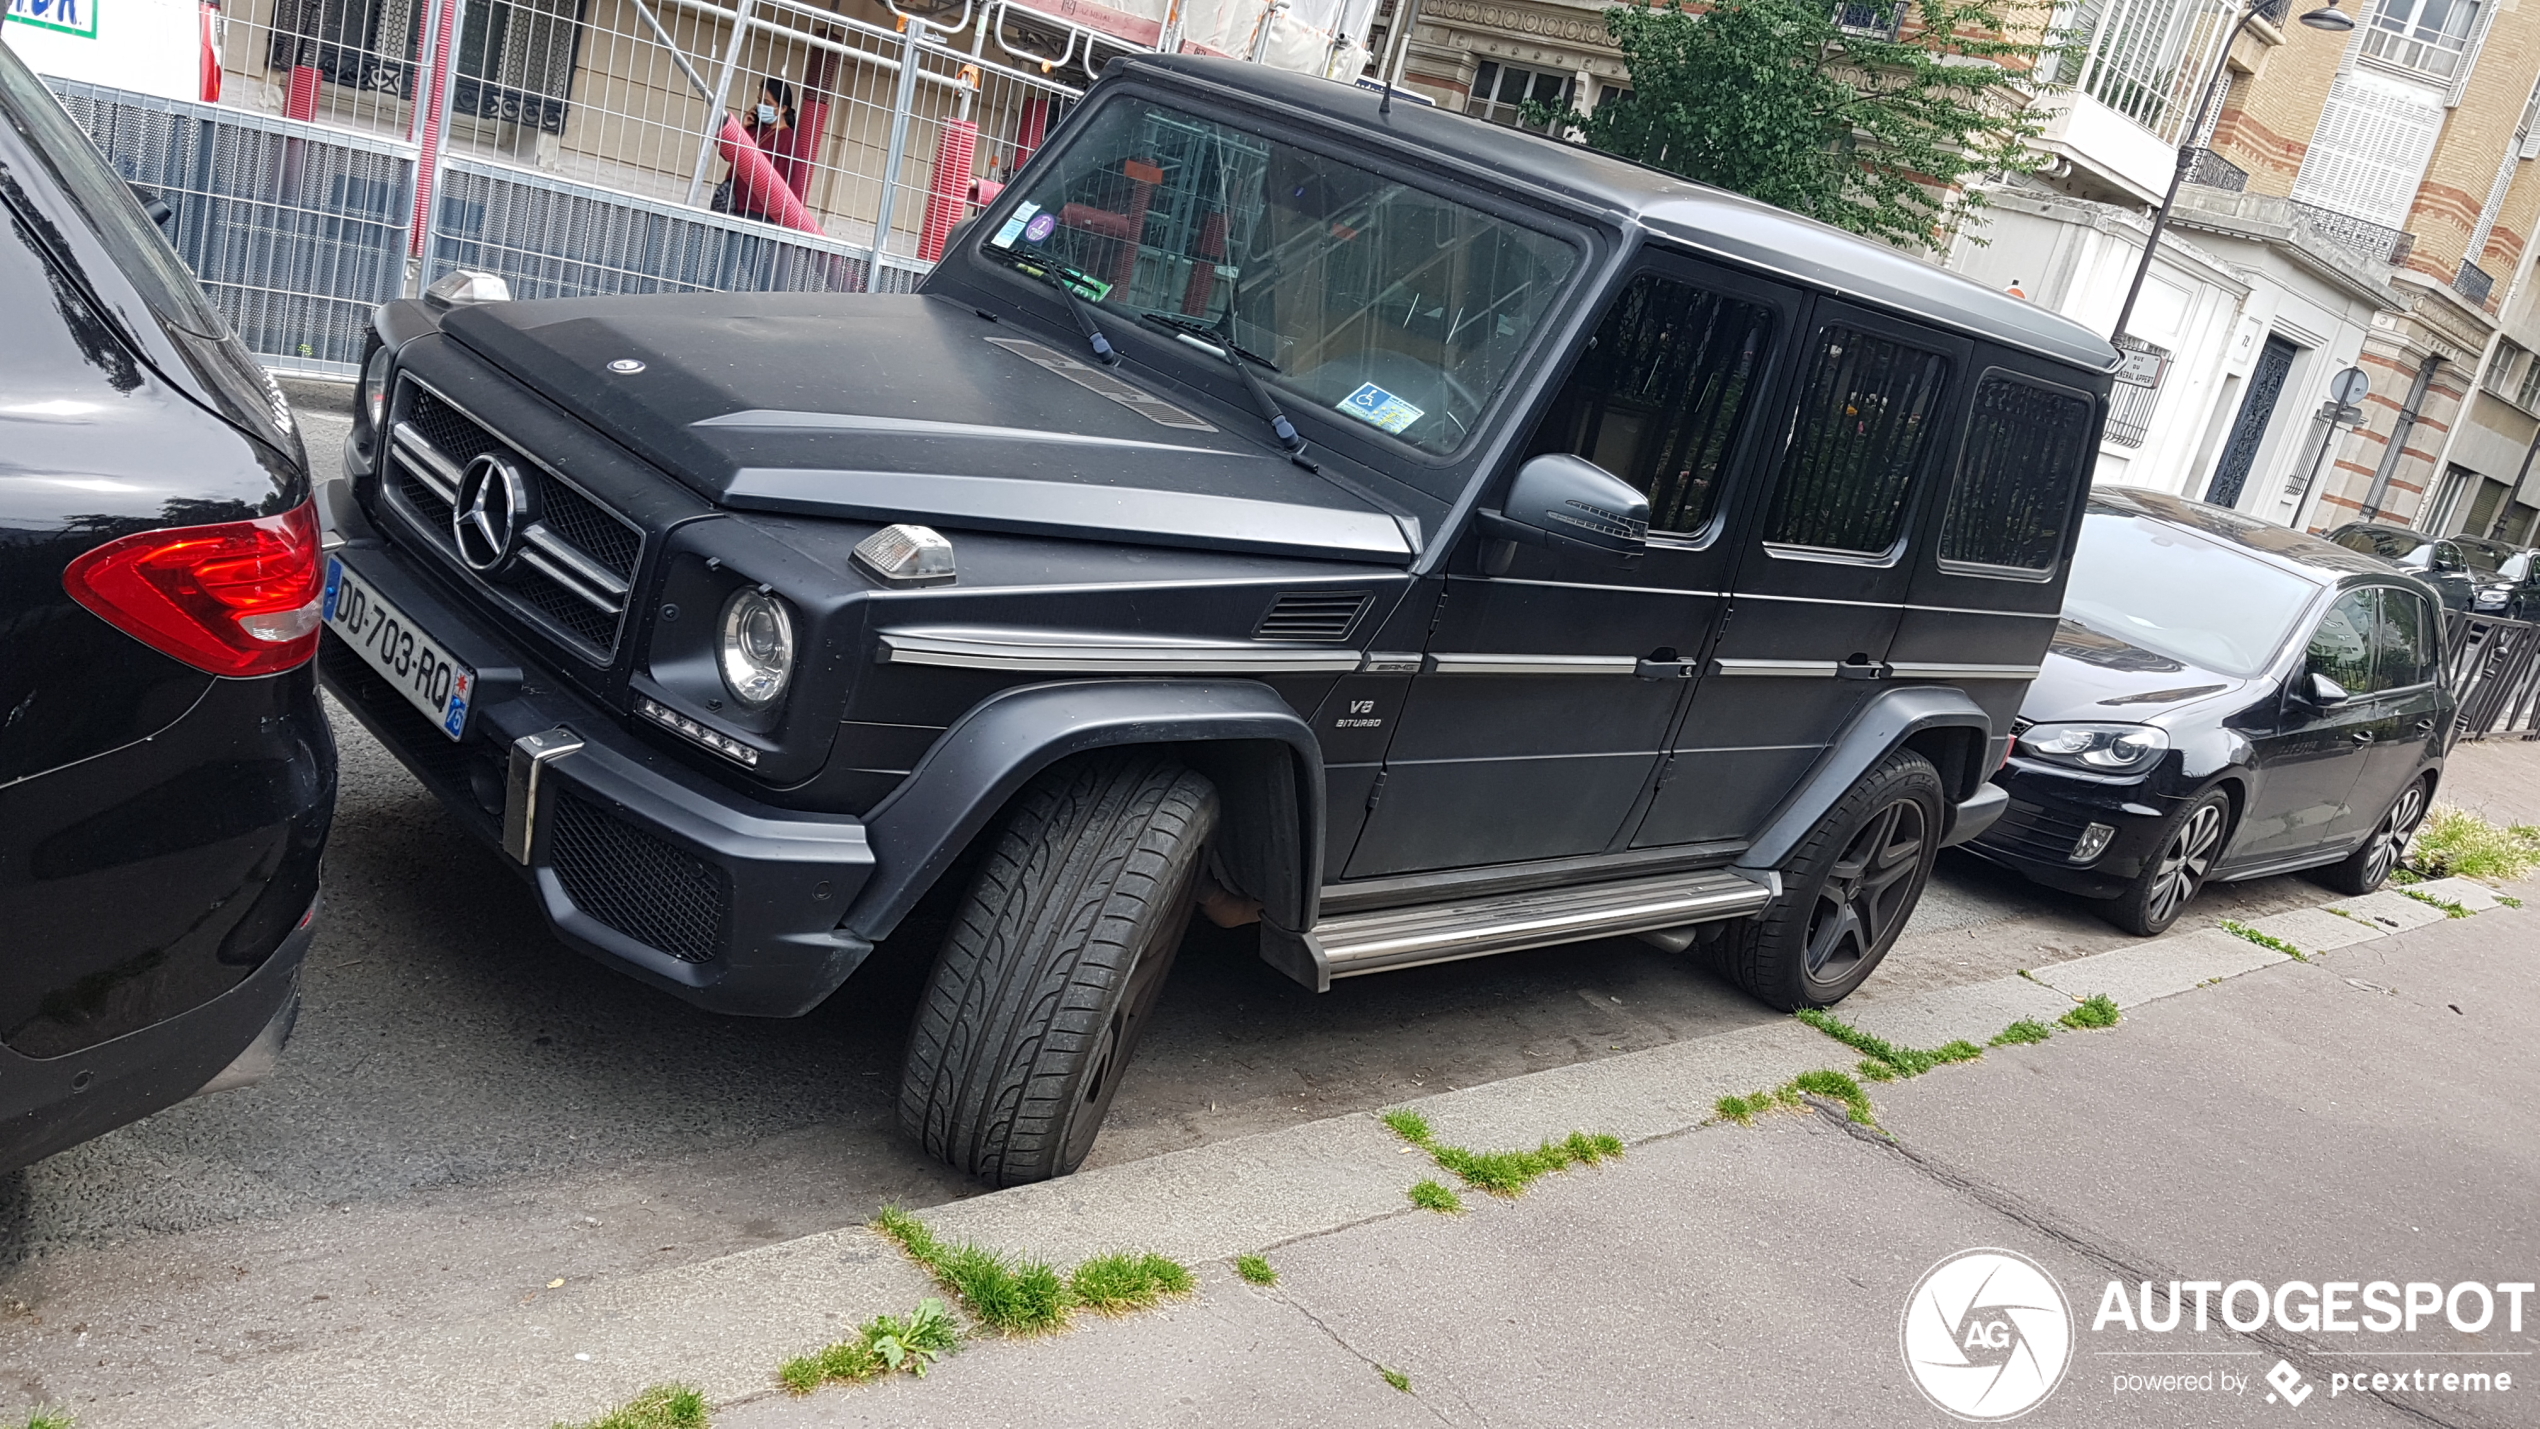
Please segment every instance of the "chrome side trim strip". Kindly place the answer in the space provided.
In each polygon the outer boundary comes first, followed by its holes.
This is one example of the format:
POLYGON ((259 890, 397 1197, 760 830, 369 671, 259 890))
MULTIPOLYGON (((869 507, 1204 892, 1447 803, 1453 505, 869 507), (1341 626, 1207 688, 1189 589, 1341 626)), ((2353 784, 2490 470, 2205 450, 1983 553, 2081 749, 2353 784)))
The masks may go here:
POLYGON ((1711 674, 1729 677, 1752 676, 1792 678, 1835 678, 1841 668, 1839 662, 1818 660, 1796 660, 1729 658, 1722 657, 1711 660, 1711 674))
POLYGON ((455 503, 463 473, 406 421, 400 420, 392 428, 392 436, 401 456, 411 458, 419 476, 445 500, 455 503))
POLYGON ((1323 920, 1312 932, 1335 978, 1581 940, 1749 915, 1762 909, 1776 895, 1768 885, 1724 868, 1584 886, 1572 886, 1502 897, 1396 908, 1323 920))
POLYGON ((1639 663, 1631 656, 1577 656, 1544 654, 1456 652, 1429 655, 1425 668, 1434 673, 1460 675, 1632 675, 1639 663))
POLYGON ((1223 671, 1253 674, 1282 673, 1344 673, 1357 671, 1363 655, 1356 650, 1313 650, 1234 644, 1149 642, 1090 634, 1070 638, 1059 632, 959 630, 907 628, 880 632, 876 657, 880 662, 960 668, 1036 672, 1197 674, 1223 671))
POLYGON ((1942 680, 2035 679, 2042 667, 2034 665, 1961 664, 1936 663, 1892 663, 1889 667, 1892 677, 1902 679, 1942 680))

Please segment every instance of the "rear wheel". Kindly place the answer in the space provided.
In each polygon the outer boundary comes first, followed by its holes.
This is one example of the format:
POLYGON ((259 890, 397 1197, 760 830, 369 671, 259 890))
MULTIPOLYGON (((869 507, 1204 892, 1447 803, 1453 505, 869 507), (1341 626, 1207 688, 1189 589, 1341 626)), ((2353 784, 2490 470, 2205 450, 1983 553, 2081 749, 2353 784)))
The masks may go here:
POLYGON ((1945 794, 1937 771, 1920 753, 1894 751, 1848 792, 1808 835, 1783 870, 1784 897, 1722 942, 1727 971, 1747 992, 1781 1010, 1830 1005, 1856 989, 1883 958, 1919 900, 1936 855, 1945 794))
POLYGON ((1218 823, 1218 797, 1209 781, 1161 752, 1121 750, 1072 761, 1043 774, 1024 790, 976 873, 938 957, 911 1031, 899 1104, 901 1126, 932 1155, 1001 1187, 1037 1181, 1074 1171, 1088 1152, 1166 979, 1189 921, 1203 850, 1218 823))
POLYGON ((2134 881, 2105 907, 2106 916, 2122 930, 2141 936, 2152 936, 2169 928, 2201 889, 2212 866, 2222 850, 2230 822, 2230 798, 2220 790, 2210 790, 2175 815, 2159 832, 2156 849, 2134 881))
POLYGON ((2342 893, 2358 895, 2376 891, 2403 860, 2407 847, 2430 806, 2429 780, 2418 778, 2400 792, 2364 844, 2342 862, 2327 869, 2323 880, 2342 893))

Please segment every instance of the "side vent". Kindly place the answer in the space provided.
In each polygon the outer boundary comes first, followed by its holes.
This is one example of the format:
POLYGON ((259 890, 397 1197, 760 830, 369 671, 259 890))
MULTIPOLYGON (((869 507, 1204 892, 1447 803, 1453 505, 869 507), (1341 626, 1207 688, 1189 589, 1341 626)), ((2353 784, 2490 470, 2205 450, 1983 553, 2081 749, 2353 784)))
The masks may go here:
POLYGON ((1314 642, 1337 642, 1346 639, 1372 597, 1366 591, 1318 592, 1290 592, 1280 595, 1253 631, 1253 639, 1269 641, 1314 642))

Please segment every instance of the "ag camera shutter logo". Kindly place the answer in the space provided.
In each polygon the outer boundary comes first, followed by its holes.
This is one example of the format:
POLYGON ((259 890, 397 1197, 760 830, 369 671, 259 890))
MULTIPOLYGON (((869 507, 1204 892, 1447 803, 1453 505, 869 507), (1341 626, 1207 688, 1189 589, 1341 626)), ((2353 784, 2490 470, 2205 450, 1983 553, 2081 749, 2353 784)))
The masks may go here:
POLYGON ((1906 1366, 1917 1387, 1934 1406, 1963 1421, 1996 1422, 2017 1418, 2045 1400, 2057 1386, 2070 1364, 2073 1345, 2072 1316, 2060 1288, 2042 1266, 2014 1251, 1986 1248, 1960 1252, 1929 1270, 1908 1297, 1900 1337, 1906 1366))

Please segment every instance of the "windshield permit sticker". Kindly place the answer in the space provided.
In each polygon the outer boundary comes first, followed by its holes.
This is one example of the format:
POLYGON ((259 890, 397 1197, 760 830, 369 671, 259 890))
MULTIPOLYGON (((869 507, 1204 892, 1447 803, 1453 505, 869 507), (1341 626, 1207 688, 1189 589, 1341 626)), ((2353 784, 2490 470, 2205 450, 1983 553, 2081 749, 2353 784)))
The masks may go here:
POLYGON ((1023 236, 1025 240, 1036 245, 1045 242, 1055 229, 1057 223, 1055 216, 1044 212, 1033 217, 1023 229, 1023 236))
POLYGON ((1338 409, 1397 436, 1424 415, 1424 409, 1407 402, 1369 381, 1337 403, 1338 409))
POLYGON ((1039 213, 1040 204, 1025 201, 1004 222, 990 240, 990 246, 1002 249, 1010 248, 1017 237, 1022 234, 1027 226, 1039 213))
POLYGON ((1035 342, 1003 337, 989 337, 984 340, 1141 414, 1160 425, 1183 430, 1213 432, 1218 429, 1205 420, 1104 371, 1035 342))

